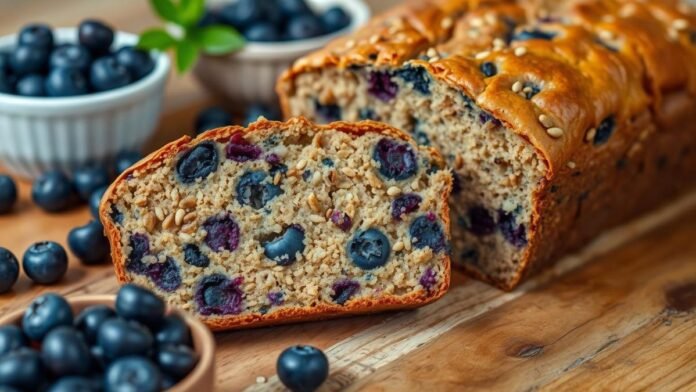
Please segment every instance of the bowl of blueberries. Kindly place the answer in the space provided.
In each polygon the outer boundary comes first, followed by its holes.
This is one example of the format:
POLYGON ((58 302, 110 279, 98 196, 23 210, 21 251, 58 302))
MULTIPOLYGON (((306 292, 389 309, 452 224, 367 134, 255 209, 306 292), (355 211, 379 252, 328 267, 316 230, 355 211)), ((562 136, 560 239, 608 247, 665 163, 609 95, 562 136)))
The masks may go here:
POLYGON ((48 170, 69 171, 75 167, 90 163, 105 163, 111 161, 119 151, 139 149, 156 128, 170 63, 167 55, 141 51, 134 47, 138 39, 136 35, 118 31, 98 20, 85 20, 76 28, 53 28, 39 23, 25 26, 18 34, 0 37, 0 148, 0 164, 16 175, 31 179, 48 170))
POLYGON ((141 392, 172 391, 211 391, 214 386, 214 339, 211 333, 200 321, 182 312, 167 308, 164 302, 151 291, 129 283, 122 287, 116 295, 92 295, 69 298, 53 293, 46 293, 36 298, 26 309, 2 317, 0 321, 0 390, 67 392, 84 391, 137 391, 141 392))
POLYGON ((194 69, 194 74, 207 89, 228 100, 241 103, 259 103, 272 104, 276 102, 275 86, 276 78, 298 58, 325 45, 333 39, 356 29, 369 20, 370 10, 362 0, 219 0, 208 2, 209 7, 201 24, 224 24, 232 26, 243 34, 247 42, 242 50, 226 56, 202 56, 194 69))

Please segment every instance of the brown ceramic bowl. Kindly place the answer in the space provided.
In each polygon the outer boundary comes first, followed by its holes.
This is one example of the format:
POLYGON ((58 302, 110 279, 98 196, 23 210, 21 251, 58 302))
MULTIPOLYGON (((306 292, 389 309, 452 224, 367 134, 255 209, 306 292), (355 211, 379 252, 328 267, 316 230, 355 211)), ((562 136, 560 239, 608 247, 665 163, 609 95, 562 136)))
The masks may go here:
MULTIPOLYGON (((177 392, 202 391, 211 391, 214 387, 214 381, 215 365, 214 360, 215 346, 215 342, 212 334, 206 326, 196 319, 186 313, 170 309, 167 312, 174 312, 183 317, 190 328, 193 341, 194 348, 199 357, 199 361, 197 365, 188 376, 168 391, 177 392)), ((85 295, 70 298, 66 298, 70 304, 75 315, 88 306, 97 305, 106 305, 114 308, 115 295, 85 295)), ((11 324, 20 325, 25 310, 18 310, 0 318, 0 324, 11 324)))

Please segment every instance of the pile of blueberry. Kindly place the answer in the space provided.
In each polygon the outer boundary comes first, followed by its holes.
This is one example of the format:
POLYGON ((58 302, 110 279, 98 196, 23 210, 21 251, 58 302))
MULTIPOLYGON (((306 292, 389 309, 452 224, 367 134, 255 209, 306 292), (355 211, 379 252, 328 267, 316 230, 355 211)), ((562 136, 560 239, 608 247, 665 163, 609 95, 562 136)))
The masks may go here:
POLYGON ((19 33, 16 45, 11 51, 0 51, 0 93, 14 94, 31 97, 59 97, 80 95, 109 90, 125 86, 142 78, 154 70, 155 64, 150 54, 130 46, 124 46, 113 52, 114 30, 98 20, 85 20, 78 26, 78 43, 56 43, 50 27, 44 24, 34 24, 24 27, 19 33))
MULTIPOLYGON (((233 115, 220 106, 212 106, 201 111, 196 118, 194 126, 197 135, 208 130, 233 124, 234 120, 233 115)), ((247 107, 244 113, 243 125, 247 126, 262 116, 269 120, 280 120, 280 115, 277 109, 261 104, 254 104, 247 107)))
POLYGON ((350 16, 340 6, 334 6, 323 12, 319 13, 312 10, 304 0, 239 0, 215 10, 208 10, 201 24, 206 25, 220 23, 232 26, 241 32, 248 41, 263 42, 289 41, 306 39, 336 32, 345 28, 351 23, 350 16))
POLYGON ((152 292, 135 285, 124 285, 118 293, 114 309, 104 305, 96 305, 85 308, 75 317, 69 303, 60 295, 49 293, 36 298, 25 311, 20 325, 0 325, 0 391, 27 391, 46 390, 50 392, 99 391, 113 392, 118 391, 154 392, 170 388, 189 374, 198 362, 198 356, 193 347, 190 329, 183 318, 175 314, 165 315, 165 303, 152 292))

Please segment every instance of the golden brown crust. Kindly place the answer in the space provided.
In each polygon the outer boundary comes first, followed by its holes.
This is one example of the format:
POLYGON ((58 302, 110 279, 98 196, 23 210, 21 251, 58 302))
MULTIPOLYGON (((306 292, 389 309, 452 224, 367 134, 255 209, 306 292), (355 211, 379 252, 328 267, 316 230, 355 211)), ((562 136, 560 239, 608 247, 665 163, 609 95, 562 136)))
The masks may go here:
MULTIPOLYGON (((208 131, 195 138, 185 136, 164 146, 146 157, 122 173, 111 185, 104 195, 100 208, 100 217, 104 225, 105 233, 111 245, 113 261, 117 280, 122 284, 130 281, 125 269, 126 258, 122 253, 120 232, 109 216, 110 208, 116 197, 115 191, 121 183, 137 172, 141 175, 155 169, 165 159, 185 151, 203 141, 210 140, 225 142, 235 133, 247 133, 260 132, 286 126, 292 123, 301 125, 303 129, 310 128, 317 132, 334 130, 358 136, 368 133, 377 133, 406 141, 418 148, 413 140, 406 134, 388 125, 371 121, 365 121, 358 123, 336 122, 328 125, 317 125, 304 118, 294 118, 285 123, 261 119, 246 128, 239 126, 229 126, 208 131)), ((443 280, 438 287, 429 292, 421 290, 409 295, 385 297, 380 300, 365 298, 349 301, 344 305, 334 305, 320 304, 311 308, 282 308, 264 315, 252 314, 245 316, 220 316, 203 318, 204 322, 213 330, 222 330, 280 324, 330 318, 400 309, 405 309, 419 307, 441 298, 449 288, 450 280, 450 257, 446 254, 444 261, 443 280)), ((438 213, 448 234, 450 225, 448 199, 452 186, 450 178, 442 195, 443 209, 438 213)), ((428 149, 441 168, 445 166, 441 156, 435 149, 428 149)))
MULTIPOLYGON (((584 194, 595 180, 576 178, 578 171, 604 170, 607 184, 626 186, 632 193, 646 190, 642 184, 628 183, 606 174, 620 159, 631 158, 644 161, 676 149, 668 143, 694 148, 694 112, 696 102, 696 16, 675 0, 577 0, 555 1, 532 0, 506 1, 426 0, 409 2, 377 18, 359 32, 331 43, 326 48, 299 60, 279 80, 277 88, 285 115, 290 115, 289 99, 293 93, 295 77, 331 67, 346 69, 354 65, 387 68, 400 67, 408 63, 425 68, 432 77, 469 96, 479 107, 492 114, 511 130, 533 145, 547 164, 546 178, 537 188, 529 242, 518 273, 512 281, 502 282, 474 270, 475 275, 507 289, 514 287, 523 277, 547 264, 549 260, 582 244, 604 228, 628 218, 643 208, 649 208, 675 193, 678 186, 664 183, 664 178, 644 176, 656 187, 644 203, 607 202, 605 196, 591 193, 578 202, 591 215, 606 207, 613 211, 611 218, 578 217, 576 211, 558 211, 550 193, 551 186, 572 190, 576 196, 584 194), (615 131, 608 143, 598 147, 587 141, 587 133, 612 116, 616 123, 615 131), (554 39, 509 40, 512 24, 554 33, 554 39), (529 99, 513 88, 517 82, 537 84, 542 90, 529 99), (562 131, 561 137, 552 137, 539 118, 543 113, 562 131), (479 65, 486 61, 495 62, 499 73, 492 77, 484 77, 479 65), (674 126, 673 118, 685 118, 687 122, 674 126), (664 146, 663 150, 644 151, 654 145, 664 146), (669 133, 670 125, 681 129, 669 133)), ((694 183, 693 157, 681 162, 681 174, 688 186, 694 183)))

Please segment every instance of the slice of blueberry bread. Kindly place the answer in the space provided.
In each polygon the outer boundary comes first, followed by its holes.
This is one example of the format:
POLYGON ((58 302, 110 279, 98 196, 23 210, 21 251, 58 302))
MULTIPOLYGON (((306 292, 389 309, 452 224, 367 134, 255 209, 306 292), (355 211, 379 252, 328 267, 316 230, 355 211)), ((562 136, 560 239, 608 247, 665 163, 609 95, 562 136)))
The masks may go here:
POLYGON ((278 90, 286 117, 301 115, 320 121, 373 119, 410 132, 419 144, 437 147, 453 171, 452 220, 453 263, 507 290, 516 286, 526 277, 591 240, 598 233, 659 205, 696 185, 696 55, 696 15, 687 7, 678 6, 676 1, 643 0, 507 1, 424 0, 406 3, 373 20, 367 27, 297 61, 279 80, 278 90))
POLYGON ((197 315, 214 329, 261 325, 420 306, 443 296, 449 284, 449 220, 447 198, 451 189, 451 175, 435 150, 419 147, 410 137, 386 125, 370 122, 316 125, 303 119, 294 119, 285 123, 260 120, 246 129, 234 126, 212 130, 193 140, 185 137, 164 147, 122 174, 105 194, 100 212, 110 241, 118 281, 133 281, 158 291, 171 304, 197 315))

